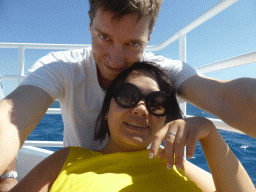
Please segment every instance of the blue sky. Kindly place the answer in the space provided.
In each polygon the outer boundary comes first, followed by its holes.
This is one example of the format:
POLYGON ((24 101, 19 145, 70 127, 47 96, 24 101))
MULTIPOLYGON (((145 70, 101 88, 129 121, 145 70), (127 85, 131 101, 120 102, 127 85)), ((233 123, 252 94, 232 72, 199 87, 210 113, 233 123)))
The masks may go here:
MULTIPOLYGON (((88 13, 89 7, 88 0, 18 0, 0 0, 0 42, 25 43, 77 44, 90 44, 89 23, 88 13)), ((251 52, 256 50, 256 0, 240 0, 233 5, 205 23, 187 34, 187 62, 195 68, 204 65, 246 53, 251 52)), ((155 45, 162 42, 202 14, 214 5, 220 0, 165 0, 162 7, 159 17, 150 41, 148 45, 155 45)), ((18 49, 0 49, 0 74, 16 75, 18 68, 18 49)), ((256 77, 256 64, 254 63, 241 67, 237 67, 208 74, 207 76, 220 79, 232 79, 245 76, 248 77, 256 77)), ((25 74, 27 74, 27 70, 41 57, 48 53, 55 50, 26 50, 25 54, 26 56, 25 74)), ((179 55, 178 40, 171 45, 156 54, 161 54, 172 59, 179 59, 179 55)), ((5 95, 9 94, 16 86, 15 82, 4 81, 4 91, 5 95)))

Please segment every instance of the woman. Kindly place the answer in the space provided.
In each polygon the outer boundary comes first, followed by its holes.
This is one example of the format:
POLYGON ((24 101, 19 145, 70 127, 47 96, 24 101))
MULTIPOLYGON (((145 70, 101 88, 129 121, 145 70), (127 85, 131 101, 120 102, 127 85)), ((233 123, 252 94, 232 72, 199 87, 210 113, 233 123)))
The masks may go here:
POLYGON ((135 64, 130 68, 123 71, 112 83, 106 94, 102 110, 98 120, 99 125, 95 135, 95 140, 101 140, 108 139, 107 145, 101 150, 96 152, 77 147, 73 147, 63 148, 47 158, 33 169, 12 191, 121 191, 215 191, 215 186, 218 191, 251 191, 255 190, 254 186, 244 168, 228 147, 212 123, 208 120, 201 117, 193 118, 193 122, 197 122, 194 131, 201 144, 212 173, 213 179, 206 174, 197 170, 195 166, 185 160, 182 169, 178 171, 174 165, 172 170, 166 169, 166 164, 165 160, 167 154, 164 149, 157 155, 161 158, 148 159, 148 155, 147 146, 151 143, 156 133, 164 127, 165 123, 171 121, 170 123, 178 125, 166 130, 166 141, 172 141, 177 140, 176 135, 177 131, 181 131, 184 123, 172 86, 168 83, 166 75, 154 65, 143 62, 135 64))

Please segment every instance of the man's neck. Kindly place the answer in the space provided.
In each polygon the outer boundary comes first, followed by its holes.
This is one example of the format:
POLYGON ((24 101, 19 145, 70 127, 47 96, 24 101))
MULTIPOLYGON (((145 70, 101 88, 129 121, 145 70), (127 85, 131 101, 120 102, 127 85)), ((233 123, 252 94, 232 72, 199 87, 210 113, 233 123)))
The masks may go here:
POLYGON ((99 67, 95 67, 97 68, 97 78, 100 85, 102 89, 107 90, 109 87, 111 83, 111 81, 103 77, 101 73, 98 68, 99 67))

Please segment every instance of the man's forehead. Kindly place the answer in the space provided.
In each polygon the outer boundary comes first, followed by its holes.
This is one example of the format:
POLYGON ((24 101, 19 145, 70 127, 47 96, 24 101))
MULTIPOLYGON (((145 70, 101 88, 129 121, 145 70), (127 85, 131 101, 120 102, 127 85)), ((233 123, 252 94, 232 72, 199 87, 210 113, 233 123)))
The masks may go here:
MULTIPOLYGON (((103 8, 99 8, 96 12, 96 14, 94 19, 97 18, 102 20, 103 19, 108 19, 108 21, 114 24, 118 24, 122 22, 125 18, 129 17, 131 22, 135 24, 139 23, 141 22, 150 24, 149 23, 149 18, 144 17, 140 17, 137 13, 132 13, 126 14, 121 16, 117 14, 114 12, 102 9, 103 8)), ((126 19, 126 21, 130 21, 128 20, 126 19)))
POLYGON ((100 32, 107 34, 112 34, 116 36, 117 37, 118 36, 120 32, 126 34, 126 36, 131 36, 140 38, 142 36, 148 36, 149 32, 148 25, 149 27, 149 23, 147 18, 141 18, 139 21, 136 14, 131 14, 125 15, 121 18, 117 19, 113 16, 114 13, 107 11, 98 10, 95 16, 94 20, 92 24, 94 29, 100 32))
POLYGON ((140 14, 134 13, 136 12, 132 13, 122 14, 113 12, 113 11, 103 9, 105 8, 98 7, 100 8, 97 8, 95 16, 98 14, 106 14, 110 16, 112 21, 114 22, 118 22, 120 20, 125 16, 130 15, 135 15, 137 19, 138 22, 141 18, 139 15, 140 14))

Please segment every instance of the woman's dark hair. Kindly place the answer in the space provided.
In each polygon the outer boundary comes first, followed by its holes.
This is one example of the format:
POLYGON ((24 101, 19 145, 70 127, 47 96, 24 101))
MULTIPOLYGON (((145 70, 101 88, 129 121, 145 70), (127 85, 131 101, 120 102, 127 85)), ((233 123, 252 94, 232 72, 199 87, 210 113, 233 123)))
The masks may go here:
POLYGON ((115 87, 120 84, 124 83, 124 82, 129 74, 133 71, 143 71, 148 72, 153 75, 156 79, 161 91, 163 91, 168 94, 171 98, 171 101, 168 107, 168 109, 172 109, 167 112, 166 119, 166 123, 177 119, 182 119, 182 113, 179 107, 176 97, 176 93, 170 81, 168 76, 165 73, 159 66, 152 62, 142 61, 144 62, 139 62, 134 64, 129 68, 126 69, 119 74, 113 81, 107 91, 105 97, 101 111, 99 114, 96 125, 95 134, 95 140, 99 140, 101 141, 105 139, 106 135, 110 136, 110 132, 108 126, 108 121, 104 119, 106 115, 109 110, 110 103, 113 96, 115 87))

